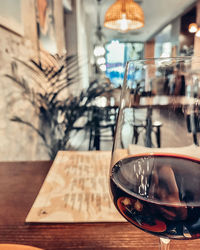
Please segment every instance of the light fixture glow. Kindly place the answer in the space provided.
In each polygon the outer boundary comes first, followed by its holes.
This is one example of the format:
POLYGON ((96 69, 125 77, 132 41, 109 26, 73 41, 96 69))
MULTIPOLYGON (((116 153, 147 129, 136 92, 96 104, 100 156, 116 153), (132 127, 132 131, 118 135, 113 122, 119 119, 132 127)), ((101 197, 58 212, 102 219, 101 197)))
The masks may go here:
POLYGON ((105 72, 106 70, 106 65, 104 64, 102 65, 99 66, 99 67, 101 71, 105 72))
POLYGON ((106 55, 105 54, 105 48, 104 47, 100 45, 96 45, 94 49, 94 55, 97 57, 106 55))
POLYGON ((197 24, 195 23, 191 23, 188 28, 188 29, 190 33, 194 33, 197 32, 198 28, 197 24))
POLYGON ((100 65, 107 63, 106 62, 105 58, 103 57, 99 57, 97 60, 97 64, 100 65))
POLYGON ((117 30, 121 32, 126 32, 130 30, 133 30, 141 28, 144 26, 144 14, 142 8, 136 3, 132 0, 116 0, 116 2, 109 7, 105 15, 104 26, 107 28, 117 30))
POLYGON ((130 21, 126 19, 126 15, 124 12, 122 15, 122 19, 117 21, 118 22, 119 22, 121 32, 122 31, 126 31, 128 28, 128 21, 130 21))

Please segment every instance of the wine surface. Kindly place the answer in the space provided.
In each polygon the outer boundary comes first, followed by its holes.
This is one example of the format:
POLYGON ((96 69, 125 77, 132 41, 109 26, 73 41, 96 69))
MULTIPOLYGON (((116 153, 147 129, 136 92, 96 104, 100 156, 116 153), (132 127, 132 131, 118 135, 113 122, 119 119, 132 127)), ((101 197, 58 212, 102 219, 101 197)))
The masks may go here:
POLYGON ((200 161, 196 159, 180 155, 164 154, 147 155, 139 155, 135 157, 128 157, 118 162, 112 169, 110 180, 111 191, 114 203, 121 214, 131 223, 143 230, 159 236, 164 236, 175 239, 192 239, 200 237, 200 161))

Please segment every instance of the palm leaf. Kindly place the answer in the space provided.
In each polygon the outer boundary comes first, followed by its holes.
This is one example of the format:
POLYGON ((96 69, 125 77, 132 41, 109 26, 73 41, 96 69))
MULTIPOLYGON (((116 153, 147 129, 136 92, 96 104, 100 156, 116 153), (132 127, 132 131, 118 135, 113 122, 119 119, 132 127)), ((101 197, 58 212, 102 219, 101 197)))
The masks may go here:
POLYGON ((46 145, 46 139, 43 133, 42 134, 40 130, 39 130, 33 125, 29 122, 27 121, 22 120, 20 117, 16 116, 12 117, 11 120, 12 122, 16 122, 24 124, 28 126, 32 129, 42 138, 46 145))

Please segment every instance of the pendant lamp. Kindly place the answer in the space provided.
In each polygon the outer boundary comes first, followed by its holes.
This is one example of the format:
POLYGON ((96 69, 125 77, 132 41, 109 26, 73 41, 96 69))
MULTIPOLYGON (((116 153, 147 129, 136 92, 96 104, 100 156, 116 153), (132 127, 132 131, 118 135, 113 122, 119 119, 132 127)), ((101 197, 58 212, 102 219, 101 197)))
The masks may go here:
POLYGON ((106 12, 105 17, 104 23, 104 27, 122 32, 129 32, 127 31, 138 29, 143 27, 144 25, 144 14, 142 9, 139 4, 138 4, 132 0, 117 0, 115 3, 110 6, 106 12))

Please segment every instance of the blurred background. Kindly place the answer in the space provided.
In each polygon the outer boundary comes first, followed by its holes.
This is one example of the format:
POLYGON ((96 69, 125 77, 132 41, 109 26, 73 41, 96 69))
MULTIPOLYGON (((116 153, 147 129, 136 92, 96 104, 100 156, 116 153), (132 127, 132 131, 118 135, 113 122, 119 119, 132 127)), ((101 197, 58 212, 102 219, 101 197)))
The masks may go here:
POLYGON ((0 106, 0 161, 19 160, 46 160, 54 158, 58 150, 110 150, 112 145, 113 131, 117 107, 117 99, 123 80, 125 61, 146 58, 191 55, 200 53, 200 1, 192 0, 134 0, 12 0, 0 0, 0 73, 1 77, 0 106), (100 125, 100 121, 105 123, 101 127, 107 129, 105 142, 99 147, 100 134, 95 128, 100 125), (99 117, 94 119, 95 115, 99 117))

